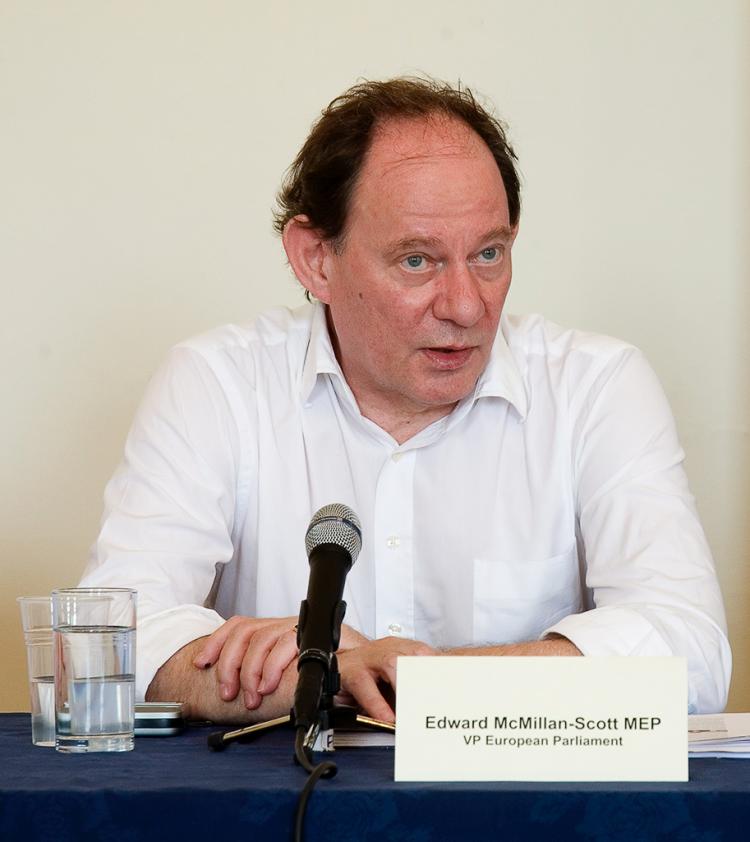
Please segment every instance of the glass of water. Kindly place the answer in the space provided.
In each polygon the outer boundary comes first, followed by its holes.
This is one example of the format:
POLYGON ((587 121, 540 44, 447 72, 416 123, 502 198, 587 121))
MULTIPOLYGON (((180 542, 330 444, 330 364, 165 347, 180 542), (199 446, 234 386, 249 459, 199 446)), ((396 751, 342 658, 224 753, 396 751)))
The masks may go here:
POLYGON ((124 751, 132 750, 134 743, 134 709, 136 590, 120 588, 77 588, 56 590, 52 593, 54 648, 56 750, 66 752, 124 751))
POLYGON ((27 655, 28 673, 30 688, 32 741, 36 746, 55 746, 54 688, 52 629, 52 612, 50 596, 40 597, 17 597, 21 613, 27 655))

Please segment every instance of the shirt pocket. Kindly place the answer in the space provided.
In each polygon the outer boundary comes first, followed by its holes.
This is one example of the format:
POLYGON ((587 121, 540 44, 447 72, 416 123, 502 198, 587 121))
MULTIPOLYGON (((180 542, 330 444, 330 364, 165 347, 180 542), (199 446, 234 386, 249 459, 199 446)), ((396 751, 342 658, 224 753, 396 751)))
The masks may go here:
POLYGON ((576 546, 574 543, 566 552, 543 560, 519 561, 506 561, 475 559, 473 563, 474 593, 473 641, 475 645, 536 640, 543 631, 563 617, 581 610, 581 586, 576 546))

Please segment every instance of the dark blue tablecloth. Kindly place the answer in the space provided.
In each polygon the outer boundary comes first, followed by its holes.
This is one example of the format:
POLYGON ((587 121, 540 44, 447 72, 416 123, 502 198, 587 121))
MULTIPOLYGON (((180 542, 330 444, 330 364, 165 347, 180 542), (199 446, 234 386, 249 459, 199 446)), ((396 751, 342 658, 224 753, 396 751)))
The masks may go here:
MULTIPOLYGON (((0 839, 60 842, 106 839, 121 842, 148 840, 222 840, 290 840, 296 798, 307 776, 292 761, 292 732, 278 731, 261 736, 253 744, 235 744, 221 754, 208 751, 205 737, 217 728, 192 728, 178 737, 137 737, 135 751, 121 754, 64 755, 31 745, 29 714, 1 714, 0 719, 0 839)), ((714 842, 750 838, 750 761, 705 759, 691 760, 689 784, 394 783, 392 749, 364 748, 337 751, 338 776, 318 783, 309 803, 306 825, 306 842, 329 840, 411 840, 619 840, 626 842, 655 839, 714 842)))

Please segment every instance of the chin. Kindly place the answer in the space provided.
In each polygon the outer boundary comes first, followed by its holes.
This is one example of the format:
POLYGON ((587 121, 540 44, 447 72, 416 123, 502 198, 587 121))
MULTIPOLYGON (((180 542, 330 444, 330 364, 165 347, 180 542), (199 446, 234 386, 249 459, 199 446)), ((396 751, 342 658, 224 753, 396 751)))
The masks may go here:
POLYGON ((473 392, 476 383, 477 376, 472 379, 461 383, 447 384, 436 384, 434 388, 421 390, 421 395, 414 395, 418 401, 428 406, 435 407, 442 406, 451 407, 473 392))

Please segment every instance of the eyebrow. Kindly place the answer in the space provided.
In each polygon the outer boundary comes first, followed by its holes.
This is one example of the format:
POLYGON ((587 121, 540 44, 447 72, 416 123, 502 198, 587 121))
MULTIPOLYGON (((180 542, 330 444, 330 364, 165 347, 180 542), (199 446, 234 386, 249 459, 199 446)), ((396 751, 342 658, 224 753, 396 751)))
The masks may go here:
POLYGON ((441 245, 441 240, 435 237, 418 237, 416 238, 403 238, 388 244, 386 251, 390 254, 393 254, 404 251, 417 250, 422 247, 437 247, 441 245))
MULTIPOLYGON (((403 251, 416 250, 422 247, 438 247, 442 245, 442 241, 436 237, 415 237, 413 238, 403 238, 388 244, 386 250, 388 254, 394 254, 403 251)), ((513 233, 512 229, 506 226, 501 226, 492 229, 479 238, 479 242, 489 242, 495 240, 506 241, 511 239, 513 233)))

